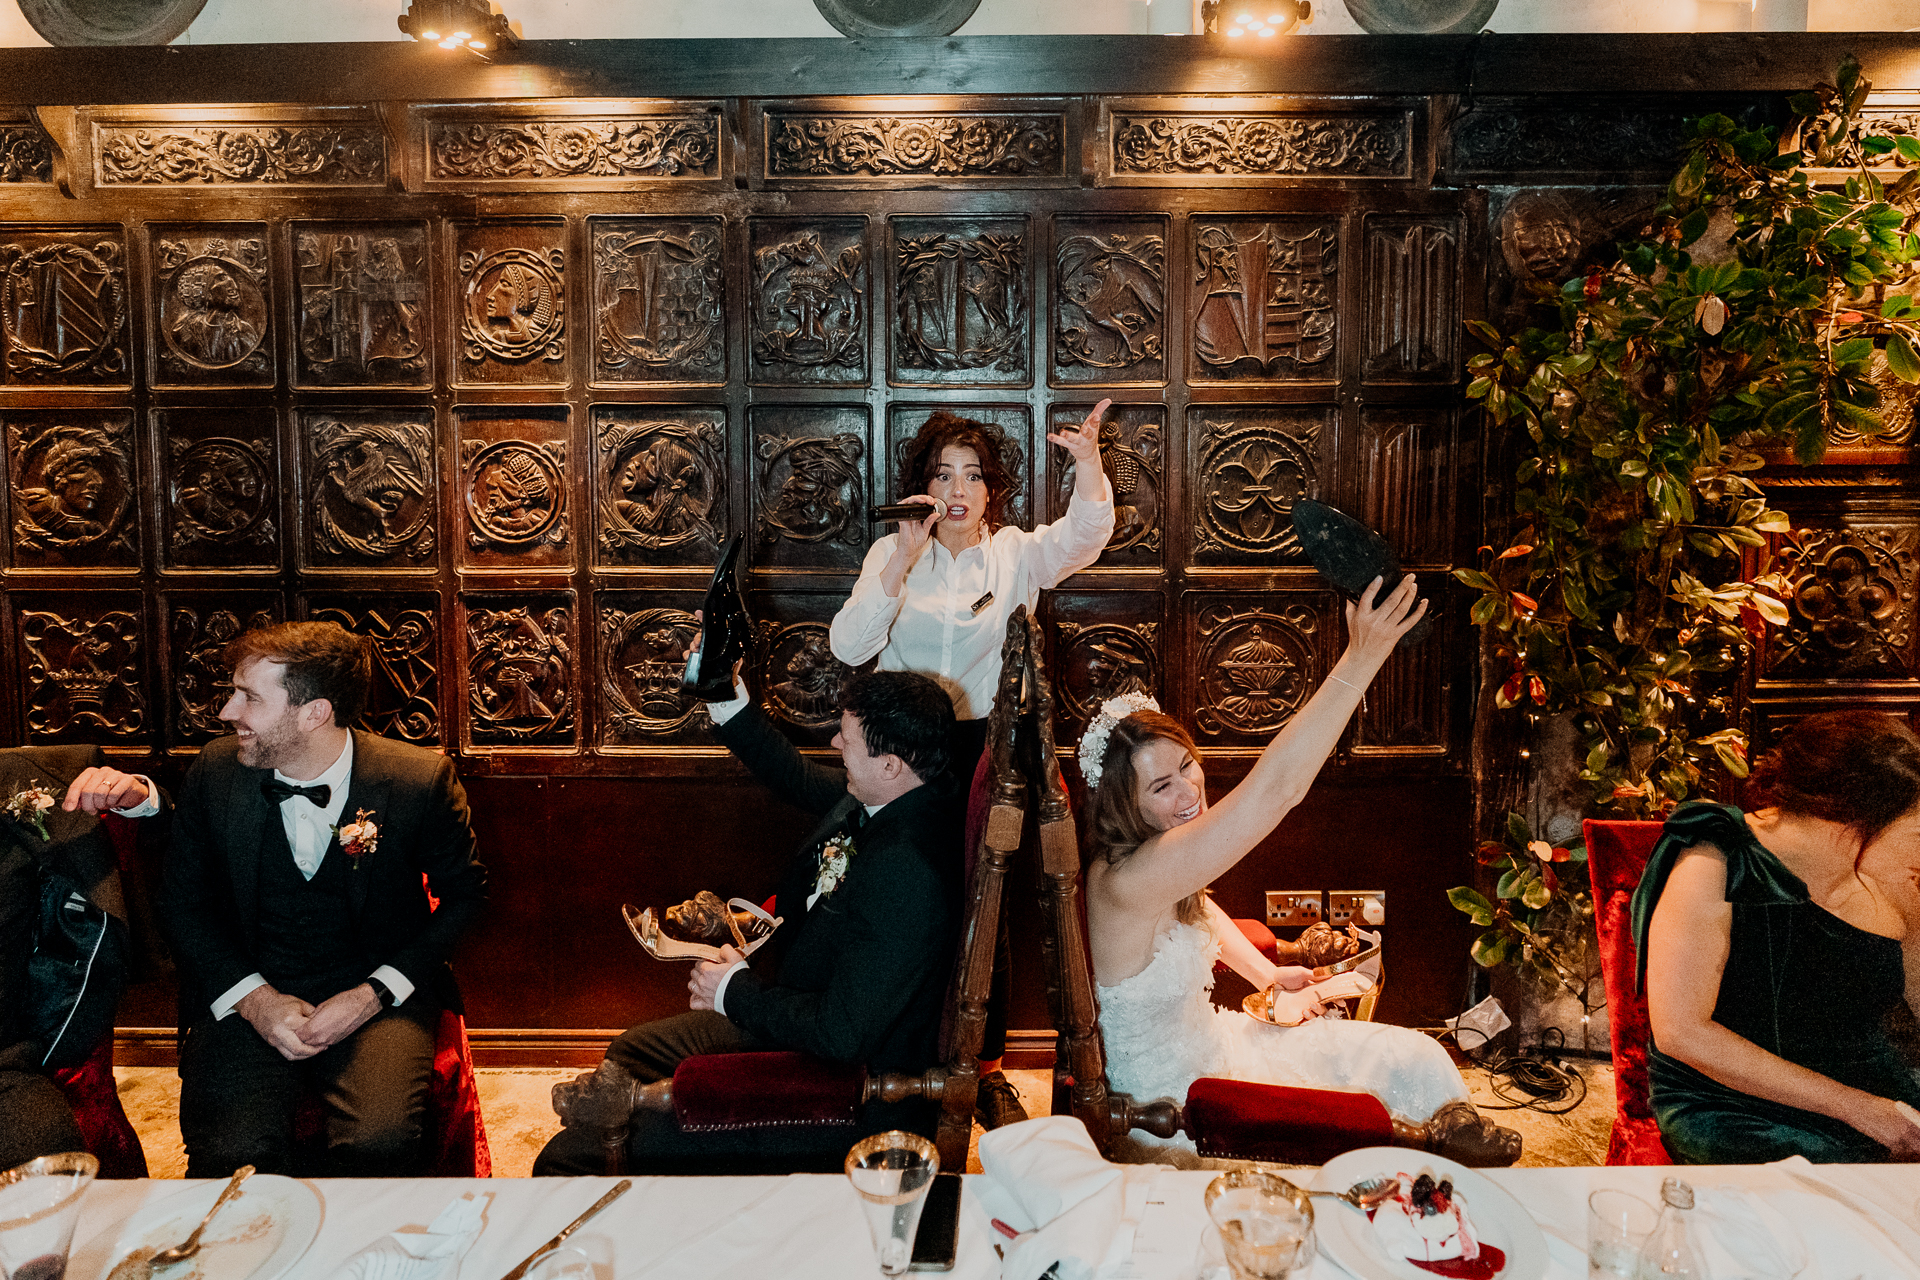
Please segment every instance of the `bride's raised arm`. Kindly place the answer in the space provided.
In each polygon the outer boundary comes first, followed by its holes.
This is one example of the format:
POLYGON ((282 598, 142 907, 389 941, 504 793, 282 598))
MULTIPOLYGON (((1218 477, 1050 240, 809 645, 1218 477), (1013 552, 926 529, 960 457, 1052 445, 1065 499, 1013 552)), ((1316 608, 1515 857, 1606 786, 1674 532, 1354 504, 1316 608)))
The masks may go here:
MULTIPOLYGON (((1377 578, 1360 600, 1345 606, 1349 645, 1318 690, 1272 740, 1241 784, 1191 821, 1160 834, 1109 874, 1110 892, 1133 903, 1172 903, 1200 890, 1226 872, 1259 843, 1305 795, 1363 697, 1364 691, 1401 639, 1424 616, 1428 602, 1417 598, 1417 580, 1409 573, 1382 601, 1383 583, 1377 578)), ((1141 793, 1144 798, 1161 779, 1142 779, 1141 793)))

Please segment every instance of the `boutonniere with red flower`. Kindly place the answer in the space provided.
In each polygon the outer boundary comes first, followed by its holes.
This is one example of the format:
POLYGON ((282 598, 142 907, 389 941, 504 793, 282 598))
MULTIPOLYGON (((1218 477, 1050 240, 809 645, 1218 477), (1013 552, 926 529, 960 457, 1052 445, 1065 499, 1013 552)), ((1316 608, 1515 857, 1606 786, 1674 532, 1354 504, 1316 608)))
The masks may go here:
POLYGON ((380 831, 372 820, 373 810, 358 809, 355 822, 334 827, 333 831, 341 843, 342 851, 350 858, 355 869, 359 867, 361 859, 377 849, 380 831))
POLYGON ((831 896, 846 875, 850 861, 855 852, 854 843, 850 835, 840 834, 829 840, 821 850, 819 868, 814 888, 815 895, 831 896))
POLYGON ((45 824, 45 814, 58 802, 53 793, 33 780, 28 787, 13 794, 4 804, 4 812, 16 821, 32 828, 43 841, 51 839, 45 824))

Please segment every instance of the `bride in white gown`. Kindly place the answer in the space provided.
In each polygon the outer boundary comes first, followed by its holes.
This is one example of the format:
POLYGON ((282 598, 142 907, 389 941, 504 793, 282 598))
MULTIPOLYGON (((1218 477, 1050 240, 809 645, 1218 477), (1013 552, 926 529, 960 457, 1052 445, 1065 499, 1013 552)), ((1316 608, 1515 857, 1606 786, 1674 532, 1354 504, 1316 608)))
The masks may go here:
MULTIPOLYGON (((1433 1148, 1472 1164, 1507 1164, 1519 1156, 1519 1136, 1485 1122, 1469 1105, 1467 1088, 1444 1047, 1425 1035, 1398 1026, 1316 1017, 1295 1028, 1275 1027, 1214 1006, 1209 998, 1216 958, 1260 988, 1301 989, 1311 977, 1307 967, 1275 964, 1257 950, 1206 893, 1206 886, 1252 850, 1305 794, 1382 663, 1426 611, 1410 575, 1379 605, 1380 583, 1346 611, 1350 645, 1319 690, 1270 743, 1244 781, 1216 804, 1207 803, 1204 776, 1189 734, 1143 695, 1124 695, 1105 704, 1081 741, 1079 761, 1091 791, 1086 904, 1109 1082, 1141 1101, 1167 1095, 1180 1100, 1197 1077, 1214 1076, 1272 1084, 1363 1090, 1379 1097, 1396 1120, 1429 1126, 1433 1148)), ((1168 1145, 1136 1131, 1130 1138, 1146 1147, 1192 1147, 1183 1137, 1168 1145)))

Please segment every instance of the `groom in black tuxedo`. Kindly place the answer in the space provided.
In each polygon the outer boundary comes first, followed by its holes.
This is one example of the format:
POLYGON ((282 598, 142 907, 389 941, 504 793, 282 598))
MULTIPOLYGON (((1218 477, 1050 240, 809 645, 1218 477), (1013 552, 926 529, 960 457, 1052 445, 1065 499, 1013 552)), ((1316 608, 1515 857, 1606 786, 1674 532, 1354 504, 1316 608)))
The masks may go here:
POLYGON ((485 903, 485 872, 476 859, 465 794, 450 761, 436 752, 348 729, 366 704, 371 661, 365 641, 330 623, 288 623, 243 634, 226 650, 235 692, 219 714, 236 732, 203 748, 181 790, 161 892, 162 921, 181 974, 181 1123, 190 1177, 223 1177, 247 1162, 264 1172, 293 1173, 292 1114, 303 1083, 317 1091, 326 1121, 326 1173, 342 1177, 424 1174, 428 1156, 422 1128, 440 1012, 462 1008, 447 956, 485 903))
MULTIPOLYGON (((871 1071, 920 1072, 937 1061, 939 1032, 959 926, 963 800, 948 770, 954 714, 949 696, 925 675, 875 671, 852 679, 842 696, 840 730, 832 742, 841 752, 845 773, 808 762, 738 687, 736 701, 709 705, 718 736, 780 800, 821 816, 780 879, 775 913, 785 921, 748 962, 729 946, 720 961, 696 964, 689 982, 690 1012, 633 1027, 610 1045, 605 1056, 643 1084, 667 1079, 682 1060, 697 1055, 796 1049, 833 1062, 865 1064, 871 1071), (835 840, 853 845, 843 864, 824 854, 835 840)), ((855 1137, 842 1129, 683 1134, 669 1115, 635 1113, 627 1153, 634 1173, 707 1173, 751 1171, 759 1158, 836 1170, 855 1137)), ((535 1175, 598 1174, 606 1163, 596 1133, 569 1127, 552 1139, 534 1164, 535 1175)), ((869 1103, 860 1116, 860 1134, 904 1127, 930 1133, 938 1115, 930 1103, 869 1103)))

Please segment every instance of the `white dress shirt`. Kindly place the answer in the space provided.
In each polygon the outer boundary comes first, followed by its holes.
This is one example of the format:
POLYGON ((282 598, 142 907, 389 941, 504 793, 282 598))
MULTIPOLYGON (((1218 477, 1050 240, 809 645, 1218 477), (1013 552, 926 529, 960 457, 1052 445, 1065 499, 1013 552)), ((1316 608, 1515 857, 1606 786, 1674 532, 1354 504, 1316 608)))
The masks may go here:
MULTIPOLYGON (((294 786, 307 787, 324 785, 331 789, 327 806, 319 806, 306 796, 290 796, 278 805, 283 826, 296 866, 305 880, 312 880, 329 851, 348 798, 354 755, 353 739, 350 732, 339 756, 320 776, 309 780, 293 779, 275 769, 273 779, 294 786)), ((262 974, 254 973, 234 984, 212 1004, 211 1010, 217 1020, 230 1016, 242 998, 268 982, 262 974)), ((393 994, 396 1006, 411 996, 415 986, 394 967, 382 964, 369 976, 380 979, 393 994)))
POLYGON ((1115 518, 1110 485, 1106 500, 1095 502, 1072 496, 1065 518, 1030 531, 1004 526, 954 556, 934 538, 907 573, 899 596, 888 597, 880 578, 898 543, 898 534, 884 535, 869 549, 857 584, 829 627, 832 653, 842 662, 855 667, 879 654, 878 669, 914 671, 933 677, 951 697, 958 720, 982 719, 989 713, 997 688, 1008 617, 1019 604, 1034 609, 1040 593, 1096 561, 1112 536, 1115 518))

